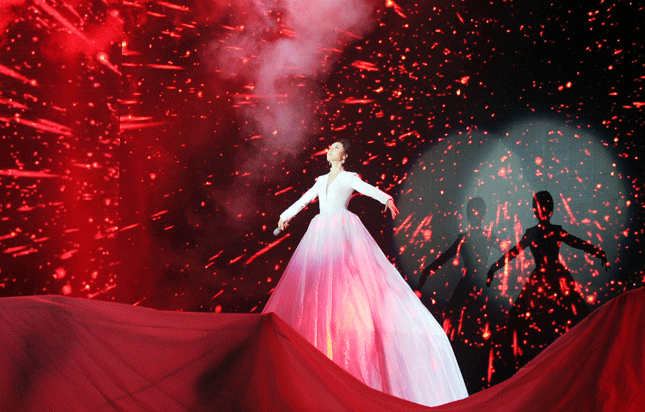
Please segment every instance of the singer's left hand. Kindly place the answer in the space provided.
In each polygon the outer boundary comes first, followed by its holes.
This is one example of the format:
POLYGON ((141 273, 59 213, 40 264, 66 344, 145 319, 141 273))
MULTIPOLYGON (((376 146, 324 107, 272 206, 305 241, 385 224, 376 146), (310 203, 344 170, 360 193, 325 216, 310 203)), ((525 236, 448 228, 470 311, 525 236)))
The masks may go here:
POLYGON ((384 211, 385 212, 389 209, 393 218, 395 218, 398 213, 399 215, 399 211, 394 203, 395 202, 391 199, 387 201, 384 211))
POLYGON ((288 223, 283 221, 281 218, 278 223, 278 229, 279 227, 280 231, 284 231, 288 225, 288 223))

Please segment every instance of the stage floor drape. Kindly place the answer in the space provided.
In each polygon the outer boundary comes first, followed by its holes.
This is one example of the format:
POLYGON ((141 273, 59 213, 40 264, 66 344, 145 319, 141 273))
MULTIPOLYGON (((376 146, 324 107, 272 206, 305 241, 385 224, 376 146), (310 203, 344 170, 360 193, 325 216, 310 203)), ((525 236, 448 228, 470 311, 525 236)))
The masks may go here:
POLYGON ((544 412, 549 411, 645 411, 645 287, 624 293, 599 308, 550 346, 509 380, 460 401, 433 408, 424 407, 370 389, 339 368, 274 314, 221 314, 168 312, 114 303, 56 296, 0 298, 0 411, 281 411, 500 411, 544 412))

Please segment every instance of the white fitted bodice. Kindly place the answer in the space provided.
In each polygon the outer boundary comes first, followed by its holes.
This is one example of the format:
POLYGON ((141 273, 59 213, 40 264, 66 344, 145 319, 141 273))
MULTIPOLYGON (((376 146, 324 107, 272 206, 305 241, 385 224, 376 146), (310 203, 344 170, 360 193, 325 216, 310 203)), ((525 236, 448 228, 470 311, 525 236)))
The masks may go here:
POLYGON ((333 213, 339 210, 346 210, 352 193, 355 190, 362 194, 369 196, 384 204, 393 197, 375 187, 363 182, 357 173, 352 172, 342 171, 337 176, 327 187, 329 174, 323 175, 318 177, 316 183, 303 196, 280 215, 281 219, 286 222, 292 218, 308 204, 317 198, 319 199, 320 213, 333 213))

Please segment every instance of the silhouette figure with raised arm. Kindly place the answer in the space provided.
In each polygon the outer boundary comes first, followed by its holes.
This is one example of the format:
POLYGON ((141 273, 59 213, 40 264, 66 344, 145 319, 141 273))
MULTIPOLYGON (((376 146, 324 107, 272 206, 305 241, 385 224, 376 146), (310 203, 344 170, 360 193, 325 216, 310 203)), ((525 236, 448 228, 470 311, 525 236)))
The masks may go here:
POLYGON ((493 340, 493 372, 491 383, 498 383, 508 378, 542 351, 547 346, 587 316, 590 312, 571 274, 559 260, 559 250, 562 242, 599 258, 607 271, 609 266, 605 252, 601 248, 570 234, 560 226, 551 224, 550 220, 553 213, 554 203, 549 191, 540 191, 535 194, 533 200, 533 212, 540 223, 526 230, 520 242, 508 251, 490 267, 487 276, 487 285, 491 284, 495 272, 506 265, 528 246, 531 250, 536 266, 510 310, 505 320, 493 340))
POLYGON ((498 324, 504 320, 505 311, 502 303, 492 290, 485 288, 486 280, 485 273, 488 267, 488 257, 493 246, 501 250, 499 239, 486 230, 483 224, 487 209, 485 201, 479 196, 469 200, 466 209, 467 218, 470 224, 468 230, 458 235, 453 244, 423 270, 417 290, 421 291, 428 277, 448 261, 457 256, 461 257, 463 265, 462 275, 450 298, 444 311, 443 327, 450 339, 468 389, 471 394, 487 386, 487 356, 490 339, 498 324))

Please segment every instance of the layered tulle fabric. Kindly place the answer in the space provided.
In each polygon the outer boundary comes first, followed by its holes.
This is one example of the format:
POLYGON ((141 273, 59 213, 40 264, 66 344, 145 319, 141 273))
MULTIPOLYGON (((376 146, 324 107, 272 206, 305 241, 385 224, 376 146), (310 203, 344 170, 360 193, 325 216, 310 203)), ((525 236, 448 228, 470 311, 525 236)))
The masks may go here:
POLYGON ((263 312, 274 312, 336 363, 369 386, 404 399, 430 406, 446 403, 467 396, 466 388, 449 342, 443 330, 383 253, 357 216, 342 207, 317 215, 312 221, 263 312))

